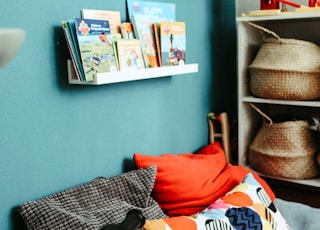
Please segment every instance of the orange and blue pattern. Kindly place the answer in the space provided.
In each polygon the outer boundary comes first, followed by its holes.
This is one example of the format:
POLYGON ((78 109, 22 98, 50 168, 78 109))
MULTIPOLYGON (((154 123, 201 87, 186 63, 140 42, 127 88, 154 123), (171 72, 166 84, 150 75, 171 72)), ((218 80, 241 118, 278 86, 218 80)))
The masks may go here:
POLYGON ((281 214, 265 191, 250 172, 244 180, 225 195, 211 204, 203 211, 192 216, 183 216, 167 218, 156 220, 147 220, 144 229, 147 230, 289 230, 289 227, 281 214))

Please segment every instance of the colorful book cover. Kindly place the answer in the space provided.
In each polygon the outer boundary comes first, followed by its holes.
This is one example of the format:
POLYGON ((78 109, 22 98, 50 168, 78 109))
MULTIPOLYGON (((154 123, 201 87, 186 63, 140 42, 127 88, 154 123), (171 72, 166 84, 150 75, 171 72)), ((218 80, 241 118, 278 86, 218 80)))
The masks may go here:
POLYGON ((73 41, 68 21, 62 21, 62 26, 66 40, 66 41, 71 58, 74 69, 77 77, 79 81, 85 80, 85 77, 82 70, 81 71, 82 67, 81 59, 80 58, 76 58, 78 57, 76 53, 77 52, 75 46, 76 45, 73 41))
MULTIPOLYGON (((79 62, 80 64, 81 62, 81 60, 79 47, 77 37, 77 33, 76 29, 75 22, 74 20, 69 20, 67 21, 68 23, 71 34, 71 37, 74 45, 76 58, 79 62)), ((84 73, 83 68, 81 68, 82 73, 84 73)))
POLYGON ((132 15, 132 22, 134 30, 135 37, 140 40, 145 66, 147 68, 152 67, 159 67, 157 52, 156 45, 155 37, 154 33, 153 24, 158 21, 158 19, 154 17, 140 14, 141 15, 132 15))
POLYGON ((129 17, 131 22, 132 22, 132 15, 137 14, 141 14, 150 16, 155 17, 160 21, 176 21, 176 7, 175 3, 152 2, 150 1, 130 0, 127 0, 127 8, 129 17))
POLYGON ((117 71, 117 67, 115 53, 114 51, 112 37, 110 29, 109 22, 106 20, 86 19, 82 18, 76 18, 75 23, 77 34, 77 38, 83 67, 86 79, 86 81, 92 81, 96 73, 113 72, 117 71))
POLYGON ((120 36, 113 36, 113 46, 116 60, 117 70, 120 70, 119 65, 118 53, 117 48, 117 41, 122 39, 122 38, 121 34, 120 36))
POLYGON ((136 39, 121 39, 116 41, 117 45, 117 47, 119 64, 120 71, 143 69, 145 69, 141 50, 140 41, 136 39))
POLYGON ((161 51, 162 65, 182 65, 185 63, 186 53, 186 29, 185 22, 160 22, 160 43, 161 51))
POLYGON ((112 34, 119 33, 121 33, 120 28, 121 22, 121 18, 120 11, 99 10, 98 10, 92 9, 83 9, 82 8, 81 13, 82 18, 91 19, 109 20, 109 23, 111 31, 112 34))
POLYGON ((158 23, 154 23, 153 25, 154 33, 156 44, 156 49, 158 58, 158 62, 160 67, 162 66, 161 49, 160 42, 160 24, 158 23))
POLYGON ((122 24, 121 22, 120 28, 121 34, 123 39, 132 39, 136 38, 134 36, 133 27, 132 23, 128 22, 123 22, 122 24))

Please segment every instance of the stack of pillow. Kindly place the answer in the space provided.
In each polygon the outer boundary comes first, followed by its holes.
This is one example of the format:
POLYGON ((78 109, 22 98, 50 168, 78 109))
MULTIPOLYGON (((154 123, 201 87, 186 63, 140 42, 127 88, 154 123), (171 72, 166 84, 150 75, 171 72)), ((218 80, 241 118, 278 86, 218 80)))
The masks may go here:
POLYGON ((256 174, 241 166, 235 166, 227 163, 224 152, 218 142, 209 145, 194 153, 152 155, 138 153, 134 153, 134 162, 138 169, 109 178, 99 177, 88 183, 33 201, 22 204, 18 209, 29 229, 100 229, 103 225, 111 223, 120 223, 130 209, 140 209, 147 220, 144 229, 149 230, 160 230, 170 229, 174 230, 209 229, 242 229, 238 226, 246 227, 243 229, 268 229, 283 230, 288 229, 285 221, 273 202, 275 198, 274 194, 267 184, 256 174))
POLYGON ((155 229, 160 230, 170 229, 174 230, 201 229, 272 229, 283 230, 288 229, 288 225, 273 202, 275 198, 274 194, 266 182, 253 172, 243 167, 231 165, 226 162, 225 155, 219 143, 216 142, 201 149, 195 154, 190 153, 180 154, 163 154, 159 156, 153 156, 146 154, 134 153, 134 160, 137 167, 141 169, 156 165, 157 169, 157 173, 152 195, 169 217, 153 220, 147 220, 144 229, 150 230, 155 229))

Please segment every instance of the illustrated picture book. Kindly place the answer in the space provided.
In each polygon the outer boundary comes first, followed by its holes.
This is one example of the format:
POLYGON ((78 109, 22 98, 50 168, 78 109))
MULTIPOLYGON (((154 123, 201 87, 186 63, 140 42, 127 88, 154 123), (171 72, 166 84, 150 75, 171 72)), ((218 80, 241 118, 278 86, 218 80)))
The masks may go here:
POLYGON ((127 0, 127 8, 130 21, 132 21, 132 15, 137 14, 141 14, 150 16, 154 17, 158 19, 158 21, 176 21, 176 7, 175 3, 154 2, 152 1, 131 0, 130 0, 127 0))
POLYGON ((118 56, 119 64, 120 71, 132 70, 143 69, 145 68, 141 50, 140 41, 136 39, 119 39, 121 40, 117 40, 116 44, 118 56))
POLYGON ((83 9, 82 8, 81 13, 82 18, 90 19, 94 19, 107 20, 109 21, 110 31, 111 29, 111 34, 113 34, 120 33, 120 29, 121 19, 120 11, 99 10, 91 9, 83 9))
POLYGON ((135 38, 140 40, 145 66, 147 68, 152 67, 159 67, 159 66, 156 43, 155 38, 153 24, 157 22, 159 20, 156 18, 151 16, 140 14, 134 15, 136 14, 132 15, 132 22, 134 30, 135 38))
POLYGON ((158 23, 154 23, 153 26, 154 33, 156 45, 156 49, 157 55, 159 66, 162 66, 161 48, 160 43, 160 24, 158 23))
POLYGON ((75 25, 77 34, 77 38, 79 47, 82 64, 84 70, 86 81, 92 81, 96 73, 113 72, 117 71, 117 67, 115 53, 114 51, 112 37, 108 20, 87 19, 81 18, 75 18, 75 25))
POLYGON ((158 33, 159 31, 158 37, 160 45, 161 55, 161 61, 162 65, 182 65, 185 63, 186 55, 186 27, 185 22, 161 22, 158 24, 159 28, 158 33))
POLYGON ((128 22, 123 22, 122 24, 121 22, 120 29, 121 32, 122 38, 127 39, 132 39, 136 38, 134 36, 133 27, 132 23, 128 22))
POLYGON ((80 56, 78 48, 78 45, 76 40, 74 40, 73 36, 75 36, 75 34, 71 34, 75 32, 70 30, 75 30, 74 23, 69 24, 69 21, 62 21, 62 26, 66 40, 67 45, 71 58, 74 69, 78 80, 82 81, 85 80, 85 77, 82 66, 82 62, 80 56))

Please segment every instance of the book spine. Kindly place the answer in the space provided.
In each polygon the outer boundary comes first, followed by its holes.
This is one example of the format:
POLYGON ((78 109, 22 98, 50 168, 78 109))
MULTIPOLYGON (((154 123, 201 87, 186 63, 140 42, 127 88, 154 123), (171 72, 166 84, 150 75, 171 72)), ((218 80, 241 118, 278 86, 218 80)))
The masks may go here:
POLYGON ((62 22, 62 26, 64 33, 64 35, 66 39, 66 41, 71 58, 75 71, 76 75, 78 80, 83 80, 81 74, 79 70, 81 67, 79 63, 77 61, 75 55, 75 50, 74 45, 72 40, 71 35, 68 24, 66 21, 64 21, 62 22))

